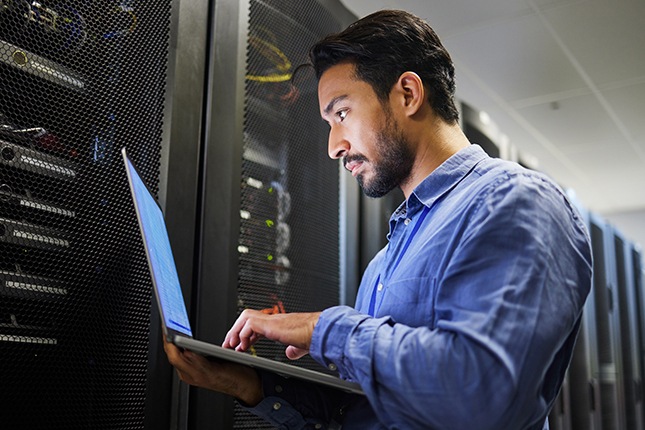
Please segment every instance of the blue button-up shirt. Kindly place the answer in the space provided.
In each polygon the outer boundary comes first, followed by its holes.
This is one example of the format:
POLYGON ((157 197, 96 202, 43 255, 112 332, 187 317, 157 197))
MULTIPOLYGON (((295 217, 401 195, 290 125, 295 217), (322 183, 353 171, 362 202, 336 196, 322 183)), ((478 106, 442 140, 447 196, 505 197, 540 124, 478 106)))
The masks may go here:
POLYGON ((337 369, 342 377, 360 383, 367 396, 343 395, 296 381, 262 373, 265 400, 252 411, 282 428, 333 428, 335 422, 343 422, 343 429, 542 429, 570 361, 584 303, 591 286, 591 254, 587 232, 582 220, 559 188, 545 176, 509 162, 488 157, 480 147, 472 145, 449 158, 416 188, 390 219, 389 243, 366 268, 359 290, 355 309, 343 305, 324 310, 313 332, 310 355, 321 364, 337 369))

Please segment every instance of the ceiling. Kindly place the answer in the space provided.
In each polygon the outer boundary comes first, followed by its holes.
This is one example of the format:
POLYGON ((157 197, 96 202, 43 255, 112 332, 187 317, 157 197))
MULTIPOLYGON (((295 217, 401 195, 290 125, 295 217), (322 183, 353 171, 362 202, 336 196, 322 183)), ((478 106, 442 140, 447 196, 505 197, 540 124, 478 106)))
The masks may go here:
POLYGON ((427 20, 439 35, 455 62, 457 81, 457 97, 477 109, 485 111, 497 127, 502 137, 526 160, 537 159, 538 167, 566 188, 572 189, 584 207, 601 214, 645 210, 645 1, 635 0, 341 0, 344 5, 359 17, 384 8, 407 10, 427 20))

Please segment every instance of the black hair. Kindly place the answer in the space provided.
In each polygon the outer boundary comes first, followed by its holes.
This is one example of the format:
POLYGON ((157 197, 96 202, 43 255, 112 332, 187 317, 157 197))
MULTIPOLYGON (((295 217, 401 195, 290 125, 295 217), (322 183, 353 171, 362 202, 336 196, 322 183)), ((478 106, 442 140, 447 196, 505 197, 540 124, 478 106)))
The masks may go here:
POLYGON ((454 65, 449 54, 432 28, 422 19, 404 11, 392 10, 381 10, 358 20, 342 32, 330 34, 310 48, 309 56, 318 80, 326 70, 335 65, 346 62, 354 64, 357 78, 370 84, 379 99, 383 102, 388 99, 392 88, 402 73, 411 71, 419 75, 429 94, 428 99, 431 107, 445 121, 452 124, 458 122, 459 114, 454 101, 455 84, 454 65))

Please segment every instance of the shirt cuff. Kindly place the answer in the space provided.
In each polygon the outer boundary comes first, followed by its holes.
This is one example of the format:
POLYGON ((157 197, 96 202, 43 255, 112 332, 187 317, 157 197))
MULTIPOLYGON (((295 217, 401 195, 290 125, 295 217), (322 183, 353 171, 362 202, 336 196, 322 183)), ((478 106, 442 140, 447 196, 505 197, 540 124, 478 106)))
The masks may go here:
POLYGON ((266 396, 259 404, 254 407, 249 407, 242 405, 246 410, 265 420, 274 426, 281 429, 303 429, 307 424, 302 415, 285 400, 279 397, 271 396, 266 396))
MULTIPOLYGON (((329 429, 326 422, 328 413, 326 406, 317 392, 316 387, 299 380, 280 376, 271 372, 259 371, 264 398, 257 406, 249 407, 240 403, 245 409, 268 422, 277 428, 289 430, 294 429, 329 429)), ((325 398, 329 393, 322 394, 325 398)))
POLYGON ((261 380, 262 390, 264 398, 260 403, 253 407, 249 407, 243 404, 240 405, 250 412, 267 421, 276 427, 282 429, 301 429, 305 427, 306 422, 301 413, 295 408, 284 398, 283 387, 286 380, 282 377, 269 372, 258 371, 261 380))
POLYGON ((344 306, 337 306, 326 309, 322 312, 313 332, 310 348, 310 354, 313 359, 332 370, 337 370, 342 378, 359 382, 365 377, 370 368, 373 344, 372 340, 376 333, 378 327, 389 321, 389 317, 381 318, 373 318, 361 313, 350 307, 344 306))

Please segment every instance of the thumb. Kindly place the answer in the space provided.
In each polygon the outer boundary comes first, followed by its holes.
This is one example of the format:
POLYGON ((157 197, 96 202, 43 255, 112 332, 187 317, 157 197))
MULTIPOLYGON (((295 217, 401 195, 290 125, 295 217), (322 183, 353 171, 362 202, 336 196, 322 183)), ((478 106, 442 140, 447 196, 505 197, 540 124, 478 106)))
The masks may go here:
POLYGON ((308 354, 309 352, 308 350, 300 348, 293 346, 288 346, 285 351, 286 356, 291 360, 294 360, 299 359, 308 354))

